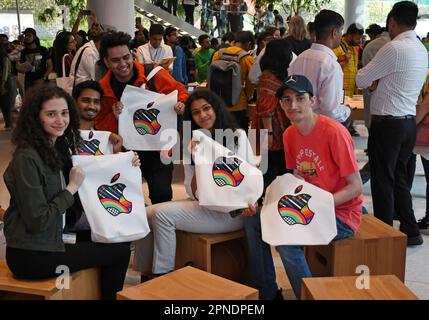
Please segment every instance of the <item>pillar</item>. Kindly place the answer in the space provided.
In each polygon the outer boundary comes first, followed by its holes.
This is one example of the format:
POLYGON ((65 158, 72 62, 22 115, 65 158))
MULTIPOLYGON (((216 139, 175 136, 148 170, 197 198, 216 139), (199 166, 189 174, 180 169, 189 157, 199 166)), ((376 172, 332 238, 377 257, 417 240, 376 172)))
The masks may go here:
POLYGON ((129 33, 133 38, 135 29, 135 19, 134 0, 87 0, 87 8, 96 12, 98 22, 100 22, 103 26, 107 27, 111 26, 115 27, 117 31, 123 31, 129 33))
POLYGON ((344 31, 347 30, 348 26, 353 23, 358 23, 365 27, 366 27, 365 22, 365 0, 344 0, 344 18, 345 20, 344 31))

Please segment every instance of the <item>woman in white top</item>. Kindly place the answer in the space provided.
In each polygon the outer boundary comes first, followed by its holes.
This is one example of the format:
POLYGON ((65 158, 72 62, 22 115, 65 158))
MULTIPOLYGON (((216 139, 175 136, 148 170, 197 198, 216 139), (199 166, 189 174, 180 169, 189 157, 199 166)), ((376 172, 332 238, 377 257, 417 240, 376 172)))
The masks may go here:
MULTIPOLYGON (((136 243, 135 259, 134 268, 143 275, 154 274, 163 274, 174 270, 176 249, 176 229, 194 233, 223 233, 235 231, 243 228, 243 218, 241 214, 246 215, 248 211, 254 210, 254 206, 239 211, 235 214, 223 213, 201 207, 198 202, 198 192, 203 192, 197 189, 193 164, 185 164, 185 187, 189 196, 189 200, 166 202, 147 207, 147 214, 152 226, 152 232, 145 238, 136 243)), ((250 163, 254 163, 254 156, 249 142, 244 131, 239 129, 234 119, 221 99, 215 94, 209 90, 201 90, 191 95, 186 103, 184 115, 184 120, 191 121, 191 130, 205 129, 209 131, 214 139, 216 129, 231 129, 238 134, 232 145, 226 145, 220 141, 226 147, 250 163)))

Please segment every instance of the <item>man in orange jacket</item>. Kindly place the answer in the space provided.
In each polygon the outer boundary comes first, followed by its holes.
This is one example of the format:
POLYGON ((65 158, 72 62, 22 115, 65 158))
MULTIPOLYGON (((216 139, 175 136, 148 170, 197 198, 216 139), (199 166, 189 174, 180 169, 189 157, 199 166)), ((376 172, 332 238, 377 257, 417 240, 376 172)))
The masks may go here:
MULTIPOLYGON (((144 66, 134 61, 129 45, 131 37, 127 34, 122 32, 115 32, 107 35, 103 38, 101 45, 101 57, 109 70, 101 80, 100 83, 104 91, 104 96, 101 102, 101 110, 94 123, 98 130, 103 130, 118 133, 118 117, 122 110, 124 105, 119 101, 127 84, 140 87, 147 81, 145 74, 144 66)), ((172 189, 171 187, 173 164, 166 165, 161 162, 159 151, 138 151, 141 162, 141 169, 144 177, 148 184, 149 190, 149 194, 152 204, 168 201, 172 200, 172 189)), ((168 94, 175 90, 178 90, 178 103, 173 107, 179 116, 184 113, 184 103, 188 97, 188 93, 184 85, 178 82, 172 77, 168 71, 162 69, 156 73, 153 79, 154 88, 148 88, 161 93, 168 94)))

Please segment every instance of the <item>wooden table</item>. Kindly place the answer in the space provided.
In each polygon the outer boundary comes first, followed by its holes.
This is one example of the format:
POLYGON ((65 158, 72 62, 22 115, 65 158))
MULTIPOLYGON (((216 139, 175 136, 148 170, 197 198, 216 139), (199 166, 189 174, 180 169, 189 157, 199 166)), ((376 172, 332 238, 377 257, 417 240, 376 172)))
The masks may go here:
POLYGON ((117 293, 118 300, 258 300, 258 290, 209 273, 192 267, 186 267, 175 271, 133 287, 131 287, 117 293))
POLYGON ((368 288, 363 288, 359 289, 357 285, 362 283, 357 276, 331 277, 317 278, 303 278, 301 297, 302 300, 418 300, 418 297, 409 289, 394 275, 382 275, 374 276, 369 277, 368 288))
POLYGON ((365 120, 364 108, 363 97, 362 95, 355 95, 352 97, 345 96, 345 104, 350 106, 352 110, 351 115, 351 120, 365 120))

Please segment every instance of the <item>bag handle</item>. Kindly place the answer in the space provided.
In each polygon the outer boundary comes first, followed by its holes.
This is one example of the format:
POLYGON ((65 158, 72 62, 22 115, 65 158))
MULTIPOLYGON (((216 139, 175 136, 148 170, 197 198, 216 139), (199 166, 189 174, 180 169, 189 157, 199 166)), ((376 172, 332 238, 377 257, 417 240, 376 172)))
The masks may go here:
POLYGON ((164 68, 160 66, 156 66, 158 67, 153 68, 149 74, 148 75, 146 79, 148 83, 158 72, 159 71, 164 68))
POLYGON ((64 54, 62 60, 62 77, 67 77, 65 71, 65 58, 66 54, 64 54))
POLYGON ((78 58, 74 69, 73 85, 72 89, 73 88, 75 87, 76 79, 76 75, 78 68, 80 64, 83 53, 88 47, 87 45, 86 47, 84 47, 80 53, 78 58))

